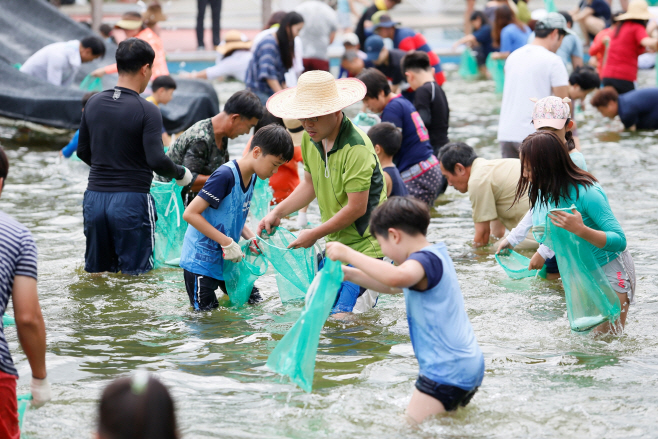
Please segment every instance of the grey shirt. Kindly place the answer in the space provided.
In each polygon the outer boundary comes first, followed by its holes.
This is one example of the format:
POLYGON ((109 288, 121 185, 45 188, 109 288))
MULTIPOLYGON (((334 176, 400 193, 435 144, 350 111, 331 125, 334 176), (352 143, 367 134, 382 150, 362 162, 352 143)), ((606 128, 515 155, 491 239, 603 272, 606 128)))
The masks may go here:
POLYGON ((58 86, 67 86, 71 84, 81 64, 80 49, 80 41, 76 40, 71 40, 66 42, 60 42, 51 44, 44 47, 27 59, 20 69, 20 71, 34 77, 58 86))
POLYGON ((304 26, 299 34, 302 41, 303 58, 313 58, 317 59, 328 60, 327 48, 331 45, 330 38, 331 33, 336 32, 339 26, 336 12, 328 5, 320 1, 314 0, 310 0, 299 5, 295 10, 303 16, 304 20, 304 26))

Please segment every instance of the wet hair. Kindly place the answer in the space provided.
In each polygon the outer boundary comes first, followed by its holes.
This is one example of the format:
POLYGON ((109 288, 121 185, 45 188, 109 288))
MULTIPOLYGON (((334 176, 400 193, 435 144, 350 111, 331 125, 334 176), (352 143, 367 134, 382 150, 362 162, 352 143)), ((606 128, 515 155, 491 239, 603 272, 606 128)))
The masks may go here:
POLYGON ((156 54, 150 44, 143 40, 133 37, 125 40, 120 43, 116 52, 116 63, 119 74, 135 74, 145 65, 152 66, 156 54))
POLYGON ((454 173, 455 167, 458 164, 468 167, 472 165, 473 161, 478 157, 473 148, 465 143, 459 142, 455 143, 450 143, 442 147, 439 151, 439 159, 444 169, 452 174, 454 173))
POLYGON ((270 28, 275 25, 280 23, 282 20, 284 16, 285 18, 286 12, 284 11, 279 11, 272 13, 265 26, 264 30, 270 28))
POLYGON ((258 130, 254 135, 251 141, 250 151, 257 146, 261 148, 263 155, 273 155, 281 158, 288 162, 294 157, 294 147, 292 139, 285 127, 274 123, 272 123, 258 130))
POLYGON ((524 31, 524 25, 516 16, 509 6, 503 5, 496 8, 495 14, 495 18, 492 30, 492 39, 495 46, 500 46, 500 41, 502 29, 506 26, 510 24, 515 24, 520 30, 524 31))
POLYGON ((369 129, 367 134, 374 145, 379 145, 383 150, 385 154, 392 157, 398 153, 401 147, 402 139, 402 133, 395 125, 389 122, 384 122, 374 125, 369 129))
POLYGON ((390 85, 386 76, 382 72, 375 68, 367 68, 358 75, 357 79, 361 80, 367 87, 366 97, 370 98, 377 99, 383 90, 385 96, 387 96, 391 93, 390 85))
POLYGON ((276 32, 280 54, 281 54, 282 62, 286 69, 292 68, 295 49, 294 39, 292 36, 292 26, 304 22, 302 15, 296 12, 292 11, 284 16, 279 24, 279 27, 276 32))
POLYGON ((0 176, 3 180, 2 185, 3 189, 8 175, 9 166, 9 162, 6 154, 3 148, 1 146, 0 149, 0 176))
POLYGON ((573 19, 572 17, 568 12, 564 11, 559 11, 559 15, 560 13, 565 19, 567 23, 567 25, 573 25, 573 19))
POLYGON ((473 11, 470 17, 470 21, 475 21, 478 17, 481 21, 482 25, 488 24, 488 20, 484 12, 480 11, 473 11))
POLYGON ((260 120, 263 116, 263 106, 258 97, 252 92, 248 90, 240 90, 232 95, 226 102, 223 111, 228 114, 239 114, 242 118, 247 119, 256 118, 260 120))
POLYGON ((413 236, 418 235, 426 235, 430 220, 430 212, 427 204, 412 197, 407 197, 393 196, 374 210, 371 215, 370 222, 370 230, 373 235, 388 239, 388 231, 391 227, 413 236))
POLYGON ((81 101, 82 105, 83 110, 85 106, 88 101, 93 95, 98 94, 98 92, 88 92, 84 94, 81 101))
POLYGON ((598 74, 595 69, 591 66, 580 66, 573 71, 569 77, 569 83, 572 85, 577 85, 583 90, 589 90, 599 88, 600 84, 600 78, 598 74))
POLYGON ((159 88, 172 89, 176 90, 177 86, 175 80, 171 76, 167 75, 163 75, 157 77, 152 83, 151 87, 153 92, 156 92, 159 88))
POLYGON ((402 72, 410 71, 430 71, 432 67, 428 56, 426 52, 422 51, 414 51, 406 54, 402 59, 401 64, 402 72))
POLYGON ((93 55, 95 56, 100 55, 101 59, 105 56, 106 48, 104 42, 100 37, 96 36, 88 36, 79 41, 82 47, 91 49, 93 55))
POLYGON ((138 377, 133 378, 119 378, 106 387, 102 395, 99 406, 98 432, 101 437, 116 439, 178 439, 174 403, 166 387, 157 378, 149 377, 142 388, 137 382, 138 377))
POLYGON ((576 187, 576 199, 579 195, 578 185, 587 187, 593 185, 597 180, 593 175, 577 167, 570 158, 567 146, 554 132, 541 130, 531 134, 523 141, 521 148, 521 175, 517 186, 514 204, 518 203, 521 198, 527 194, 533 208, 538 205, 558 205, 562 199, 566 199, 572 186, 576 187), (524 171, 527 167, 531 172, 531 179, 524 177, 524 171))
POLYGON ((282 119, 273 115, 265 107, 263 115, 260 119, 258 123, 254 127, 254 134, 264 127, 271 124, 277 124, 281 126, 286 127, 282 119))
POLYGON ((607 106, 609 102, 613 101, 617 103, 619 95, 617 91, 614 87, 610 86, 606 86, 601 89, 596 91, 590 101, 590 104, 595 107, 600 107, 607 106))

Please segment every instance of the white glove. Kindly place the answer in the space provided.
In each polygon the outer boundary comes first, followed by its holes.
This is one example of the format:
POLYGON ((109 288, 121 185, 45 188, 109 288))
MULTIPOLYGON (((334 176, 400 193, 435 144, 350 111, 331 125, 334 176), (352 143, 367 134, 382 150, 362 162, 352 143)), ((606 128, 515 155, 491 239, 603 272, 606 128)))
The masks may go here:
POLYGON ((300 212, 302 211, 298 212, 297 220, 296 224, 299 229, 305 228, 308 224, 307 213, 305 212, 300 212))
POLYGON ((223 251, 223 255, 224 259, 230 261, 235 262, 239 262, 243 259, 243 254, 241 248, 235 241, 231 239, 231 243, 227 246, 221 246, 223 251))
POLYGON ((180 186, 185 186, 189 185, 192 181, 193 176, 190 170, 186 168, 183 169, 185 169, 185 173, 183 177, 184 178, 178 179, 176 181, 177 185, 180 186))
POLYGON ((51 388, 47 378, 39 379, 32 377, 30 387, 32 398, 31 404, 36 408, 43 406, 46 402, 50 401, 52 397, 51 388))

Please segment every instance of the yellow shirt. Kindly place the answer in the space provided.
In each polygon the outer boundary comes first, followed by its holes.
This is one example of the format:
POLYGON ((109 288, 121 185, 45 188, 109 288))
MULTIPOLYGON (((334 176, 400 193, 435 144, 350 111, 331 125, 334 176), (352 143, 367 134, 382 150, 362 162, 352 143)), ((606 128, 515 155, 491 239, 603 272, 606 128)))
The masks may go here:
POLYGON ((468 192, 472 207, 472 216, 475 223, 490 221, 497 219, 509 230, 517 226, 529 209, 529 201, 526 194, 512 207, 521 171, 521 164, 519 159, 504 159, 488 160, 478 157, 472 164, 468 187, 468 192))
POLYGON ((145 99, 145 100, 151 102, 157 106, 158 106, 158 104, 154 97, 155 96, 150 96, 146 98, 145 99))

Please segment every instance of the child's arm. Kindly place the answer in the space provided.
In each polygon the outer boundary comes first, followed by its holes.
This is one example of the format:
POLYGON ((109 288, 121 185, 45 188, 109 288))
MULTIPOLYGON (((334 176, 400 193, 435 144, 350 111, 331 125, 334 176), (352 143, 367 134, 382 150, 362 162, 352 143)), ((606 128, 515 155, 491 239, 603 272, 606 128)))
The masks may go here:
POLYGON ((370 257, 351 249, 345 245, 335 242, 329 242, 326 248, 326 254, 330 259, 345 262, 357 268, 371 278, 376 279, 384 285, 395 288, 407 288, 412 287, 425 278, 425 272, 421 264, 416 261, 407 261, 399 266, 394 266, 389 263, 370 257))
POLYGON ((245 239, 248 240, 250 240, 257 237, 256 236, 255 234, 246 224, 243 228, 241 236, 245 239))
POLYGON ((184 211, 183 219, 204 235, 218 243, 223 247, 229 246, 233 241, 232 239, 221 232, 214 227, 202 216, 202 212, 209 207, 209 203, 197 195, 184 211))
POLYGON ((360 270, 352 267, 344 266, 343 271, 345 275, 344 280, 352 282, 362 287, 376 291, 385 294, 399 294, 403 292, 402 289, 389 287, 365 274, 360 270))

